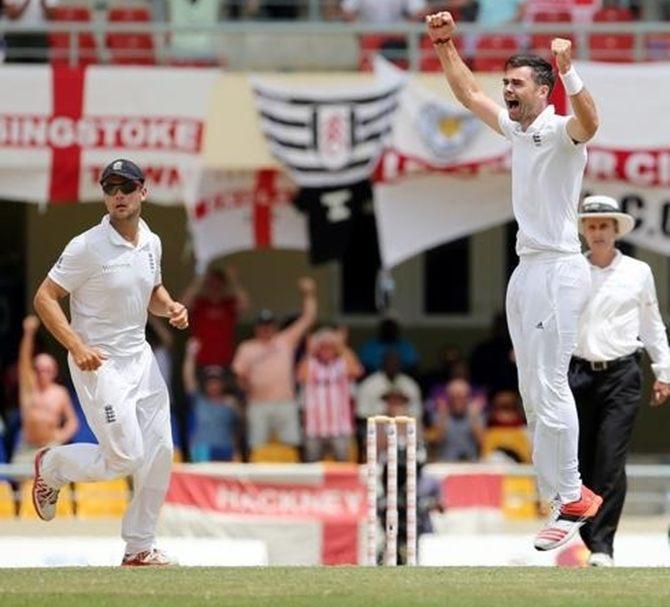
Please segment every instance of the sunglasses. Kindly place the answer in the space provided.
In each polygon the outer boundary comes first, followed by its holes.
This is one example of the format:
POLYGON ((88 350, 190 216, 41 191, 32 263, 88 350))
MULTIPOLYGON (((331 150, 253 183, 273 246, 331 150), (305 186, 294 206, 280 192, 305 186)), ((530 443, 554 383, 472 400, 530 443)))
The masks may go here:
POLYGON ((125 195, 131 194, 137 190, 141 185, 137 182, 128 180, 120 183, 106 183, 102 184, 102 188, 104 193, 109 196, 113 196, 119 191, 125 195))

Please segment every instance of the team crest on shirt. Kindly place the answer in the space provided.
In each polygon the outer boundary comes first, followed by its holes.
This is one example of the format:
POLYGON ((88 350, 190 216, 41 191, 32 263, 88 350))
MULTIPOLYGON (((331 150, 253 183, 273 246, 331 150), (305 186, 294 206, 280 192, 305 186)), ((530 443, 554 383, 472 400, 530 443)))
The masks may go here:
POLYGON ((542 143, 542 138, 540 133, 539 132, 535 132, 532 136, 533 144, 534 142, 535 147, 541 147, 542 143))
POLYGON ((350 104, 322 104, 315 107, 315 123, 317 150, 323 164, 330 170, 339 170, 349 163, 352 153, 352 129, 353 109, 350 104))
POLYGON ((148 259, 150 268, 152 272, 155 272, 156 265, 155 263, 155 259, 153 253, 149 251, 147 251, 148 259))
POLYGON ((417 127, 422 141, 438 159, 445 161, 450 160, 464 151, 479 130, 480 126, 476 118, 470 113, 451 106, 445 103, 439 103, 435 101, 430 101, 419 107, 417 115, 417 127))

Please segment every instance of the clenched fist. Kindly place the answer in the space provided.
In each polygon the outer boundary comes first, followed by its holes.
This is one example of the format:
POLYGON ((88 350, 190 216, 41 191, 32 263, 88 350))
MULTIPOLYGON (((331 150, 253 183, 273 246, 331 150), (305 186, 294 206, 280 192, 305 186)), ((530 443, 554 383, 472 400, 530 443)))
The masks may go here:
POLYGON ((456 30, 456 25, 453 16, 447 10, 426 16, 426 20, 429 37, 434 44, 438 44, 443 43, 452 38, 456 30))
POLYGON ((570 70, 571 64, 571 54, 572 42, 566 39, 556 38, 552 40, 551 47, 551 53, 555 56, 558 69, 561 74, 565 74, 570 70))

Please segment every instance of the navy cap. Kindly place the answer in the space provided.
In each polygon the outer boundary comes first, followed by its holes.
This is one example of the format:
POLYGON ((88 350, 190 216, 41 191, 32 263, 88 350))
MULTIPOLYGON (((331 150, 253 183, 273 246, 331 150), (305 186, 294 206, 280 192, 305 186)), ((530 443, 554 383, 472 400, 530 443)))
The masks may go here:
POLYGON ((106 166, 101 175, 100 183, 103 184, 109 177, 114 176, 122 177, 128 180, 136 181, 144 183, 145 179, 143 172, 139 166, 130 160, 124 159, 117 159, 106 166))

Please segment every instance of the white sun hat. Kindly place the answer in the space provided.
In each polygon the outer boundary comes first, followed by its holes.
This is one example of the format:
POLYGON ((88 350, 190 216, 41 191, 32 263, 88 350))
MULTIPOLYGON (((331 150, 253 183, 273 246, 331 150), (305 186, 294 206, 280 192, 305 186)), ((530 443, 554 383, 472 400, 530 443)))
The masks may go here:
POLYGON ((629 214, 621 212, 617 200, 609 196, 601 195, 593 195, 584 198, 580 207, 578 216, 579 222, 579 231, 583 233, 583 219, 590 218, 610 218, 615 220, 618 226, 617 237, 621 237, 634 229, 635 225, 635 219, 629 214))

